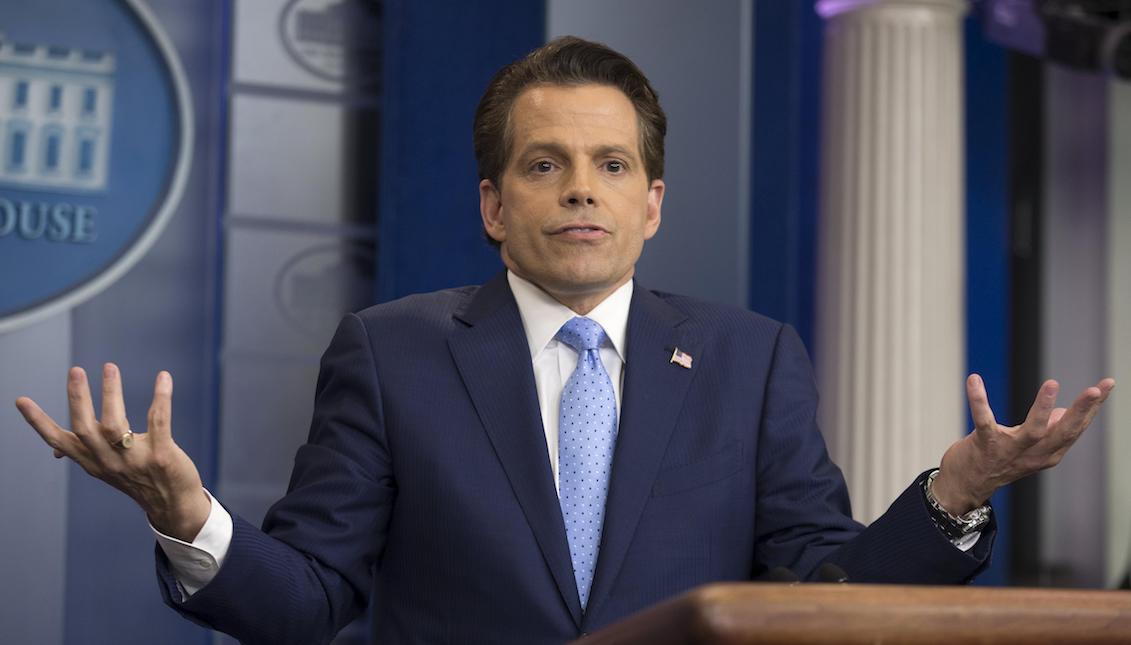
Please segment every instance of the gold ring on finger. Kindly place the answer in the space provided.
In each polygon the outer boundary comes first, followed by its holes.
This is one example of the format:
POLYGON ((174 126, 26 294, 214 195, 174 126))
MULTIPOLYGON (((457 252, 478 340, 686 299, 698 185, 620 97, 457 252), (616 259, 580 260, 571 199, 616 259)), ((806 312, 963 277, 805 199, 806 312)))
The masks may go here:
POLYGON ((129 449, 134 443, 134 433, 131 431, 127 431, 121 435, 119 439, 115 442, 111 443, 113 447, 121 449, 129 449))

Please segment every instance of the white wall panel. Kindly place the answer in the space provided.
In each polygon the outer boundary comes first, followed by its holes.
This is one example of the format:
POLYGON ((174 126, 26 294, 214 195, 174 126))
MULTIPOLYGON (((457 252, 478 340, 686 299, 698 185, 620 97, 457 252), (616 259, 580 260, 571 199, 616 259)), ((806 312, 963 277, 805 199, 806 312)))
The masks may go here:
MULTIPOLYGON (((1107 372, 1105 258, 1107 227, 1107 80, 1099 75, 1048 65, 1046 79, 1045 231, 1043 237, 1042 350, 1044 378, 1055 378, 1062 384, 1058 405, 1068 406, 1085 387, 1095 384, 1107 372)), ((1103 582, 1106 498, 1105 415, 1103 411, 1057 467, 1041 473, 1042 505, 1042 558, 1053 573, 1053 584, 1073 586, 1100 586, 1103 582)))
MULTIPOLYGON (((236 82, 279 86, 284 88, 329 92, 340 92, 343 88, 342 81, 316 75, 304 68, 288 46, 294 47, 283 31, 283 12, 296 3, 285 0, 234 0, 234 9, 233 76, 236 82)), ((319 3, 306 3, 313 6, 319 3)))
POLYGON ((224 506, 258 526, 267 509, 285 493, 297 449, 307 438, 314 400, 314 384, 318 371, 317 363, 283 358, 248 358, 226 365, 222 396, 222 427, 229 429, 220 440, 220 476, 224 484, 224 506), (274 389, 280 395, 266 399, 264 389, 274 389))
POLYGON ((1109 142, 1107 175, 1109 226, 1107 238, 1107 283, 1106 288, 1108 349, 1106 357, 1108 374, 1116 379, 1118 386, 1106 405, 1107 505, 1108 525, 1106 559, 1106 580, 1109 585, 1119 581, 1131 565, 1131 470, 1127 462, 1131 457, 1131 81, 1114 81, 1109 86, 1108 108, 1109 142))
POLYGON ((0 513, 5 517, 0 536, 0 628, 0 640, 13 643, 63 643, 66 549, 68 464, 51 459, 51 451, 24 421, 12 403, 20 396, 29 396, 61 424, 68 418, 65 384, 67 370, 71 361, 71 313, 66 312, 33 325, 0 335, 0 513))
POLYGON ((372 268, 375 263, 371 247, 339 236, 286 230, 230 228, 227 235, 225 285, 224 348, 225 360, 241 355, 270 355, 300 357, 315 362, 327 346, 343 314, 363 308, 372 301, 372 268))
POLYGON ((231 140, 229 174, 229 216, 254 217, 331 226, 348 225, 367 225, 372 222, 376 180, 377 111, 336 103, 289 99, 271 96, 235 94, 231 102, 231 140), (358 156, 369 162, 358 164, 358 156))

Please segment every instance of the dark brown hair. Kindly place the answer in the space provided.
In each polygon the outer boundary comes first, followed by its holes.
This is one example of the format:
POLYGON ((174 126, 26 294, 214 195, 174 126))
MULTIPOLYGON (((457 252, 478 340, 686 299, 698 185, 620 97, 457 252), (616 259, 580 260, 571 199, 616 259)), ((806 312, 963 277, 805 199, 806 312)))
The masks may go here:
POLYGON ((622 91, 632 103, 637 114, 641 153, 649 182, 663 176, 666 117, 659 103, 657 95, 645 76, 631 60, 605 45, 566 35, 553 40, 497 72, 490 82, 477 107, 473 129, 474 147, 480 179, 489 179, 498 189, 511 152, 510 115, 515 101, 524 90, 537 85, 573 85, 596 84, 614 87, 622 91))

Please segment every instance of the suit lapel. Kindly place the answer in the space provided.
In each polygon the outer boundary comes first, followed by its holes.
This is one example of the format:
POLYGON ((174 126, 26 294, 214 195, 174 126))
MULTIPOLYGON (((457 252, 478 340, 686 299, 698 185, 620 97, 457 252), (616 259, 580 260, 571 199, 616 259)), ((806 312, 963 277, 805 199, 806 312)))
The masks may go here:
POLYGON ((701 359, 698 345, 685 328, 679 328, 687 316, 650 292, 636 284, 628 319, 627 350, 622 408, 609 492, 606 503, 605 521, 593 588, 586 611, 592 615, 609 594, 623 561, 648 498, 688 388, 701 359), (691 370, 669 362, 676 347, 694 357, 691 370))
POLYGON ((581 625, 581 610, 563 520, 550 466, 538 403, 529 348, 519 312, 506 280, 506 273, 502 272, 478 291, 466 307, 454 315, 460 322, 449 340, 449 346, 461 376, 561 594, 576 623, 581 625))

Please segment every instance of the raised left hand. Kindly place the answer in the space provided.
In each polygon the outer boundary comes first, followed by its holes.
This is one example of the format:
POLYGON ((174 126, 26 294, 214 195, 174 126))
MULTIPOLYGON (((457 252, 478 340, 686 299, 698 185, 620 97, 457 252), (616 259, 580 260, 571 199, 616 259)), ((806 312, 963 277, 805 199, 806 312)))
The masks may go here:
POLYGON ((998 425, 989 403, 984 383, 979 375, 971 373, 966 382, 968 400, 975 427, 974 431, 952 445, 943 456, 932 490, 939 503, 952 514, 961 515, 985 503, 998 488, 1038 471, 1055 466, 1089 425, 1115 385, 1115 380, 1107 378, 1084 390, 1069 408, 1055 408, 1059 385, 1054 379, 1042 384, 1024 422, 1016 426, 998 425))
POLYGON ((127 419, 122 390, 121 373, 116 365, 108 363, 103 367, 101 419, 96 418, 87 373, 76 366, 68 372, 67 388, 71 430, 64 429, 49 416, 31 398, 21 397, 15 403, 27 421, 53 450, 56 457, 68 457, 77 463, 89 474, 128 495, 144 510, 153 526, 163 533, 191 543, 208 518, 211 508, 211 499, 204 491, 199 473, 194 463, 172 439, 172 405, 173 381, 169 372, 161 372, 156 379, 153 400, 147 419, 147 432, 134 434, 127 419), (132 442, 124 445, 121 440, 128 435, 132 442))

